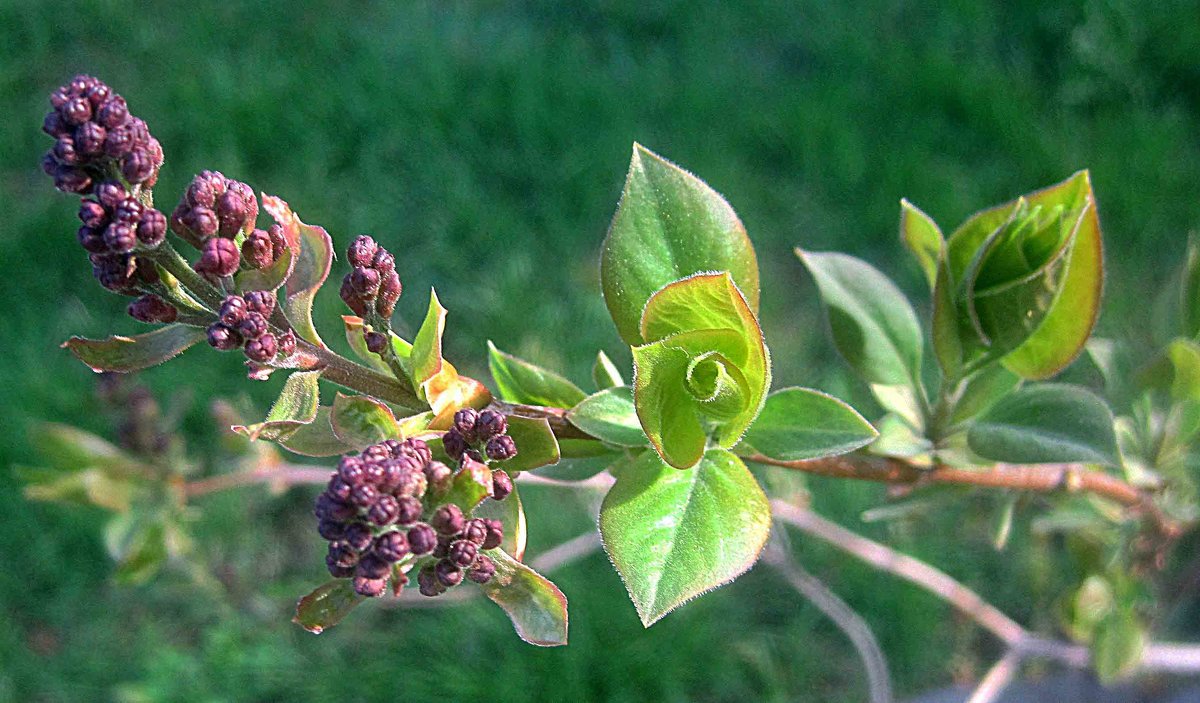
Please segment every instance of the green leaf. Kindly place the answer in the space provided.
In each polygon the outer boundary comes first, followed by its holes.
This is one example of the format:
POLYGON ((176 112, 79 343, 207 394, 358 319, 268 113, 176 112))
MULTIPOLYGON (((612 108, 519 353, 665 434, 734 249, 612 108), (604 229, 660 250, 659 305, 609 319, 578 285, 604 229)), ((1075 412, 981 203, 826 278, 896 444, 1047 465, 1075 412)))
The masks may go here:
POLYGON ((53 464, 55 468, 66 471, 74 471, 89 467, 121 470, 131 466, 141 465, 140 461, 103 438, 75 427, 54 423, 38 423, 30 429, 29 446, 36 448, 39 454, 53 464))
POLYGON ((136 371, 155 366, 171 359, 206 337, 205 329, 181 324, 170 324, 148 333, 132 336, 111 336, 103 340, 94 340, 78 337, 72 337, 62 345, 95 372, 112 372, 123 373, 136 371))
POLYGON ((490 372, 496 383, 501 398, 509 402, 553 407, 570 408, 583 399, 587 395, 573 383, 556 373, 501 351, 489 339, 488 344, 489 359, 488 363, 490 372))
POLYGON ((1128 677, 1136 671, 1142 659, 1148 639, 1145 629, 1132 611, 1126 608, 1119 608, 1097 626, 1095 638, 1092 647, 1092 663, 1098 677, 1102 683, 1109 684, 1128 677))
POLYGON ((815 459, 847 453, 873 442, 879 434, 857 411, 839 399, 816 390, 801 388, 788 388, 774 392, 768 397, 760 415, 747 432, 737 450, 740 455, 759 454, 774 459, 788 461, 815 459))
POLYGON ((1187 337, 1196 338, 1200 333, 1200 237, 1192 233, 1189 237, 1180 291, 1181 295, 1181 303, 1180 307, 1182 334, 1187 337))
POLYGON ((916 391, 908 384, 889 385, 877 384, 870 384, 870 390, 885 411, 892 413, 901 418, 913 428, 923 432, 925 422, 924 413, 916 391))
POLYGON ((437 375, 443 369, 442 342, 447 311, 440 303, 435 290, 431 288, 429 307, 425 318, 413 342, 410 360, 414 389, 424 400, 425 396, 424 383, 437 375))
POLYGON ((493 549, 486 552, 496 565, 496 572, 492 579, 480 586, 484 594, 507 613, 518 635, 527 643, 539 646, 559 646, 567 644, 568 628, 567 600, 560 590, 547 579, 499 549, 493 549))
POLYGON ((299 247, 294 268, 285 285, 285 296, 281 305, 281 309, 298 336, 321 348, 325 347, 313 323, 312 310, 315 295, 327 278, 331 268, 333 256, 333 245, 330 236, 323 228, 304 224, 297 217, 295 221, 299 228, 299 247))
POLYGON ((355 356, 365 364, 374 370, 385 375, 392 376, 392 372, 387 363, 383 361, 380 355, 371 352, 367 349, 364 337, 365 322, 360 317, 349 315, 343 315, 342 319, 344 327, 346 340, 355 356))
POLYGON ((130 529, 121 534, 119 538, 109 542, 110 551, 117 563, 114 578, 117 583, 125 585, 133 585, 146 583, 161 570, 168 558, 165 527, 161 520, 135 520, 130 520, 130 529))
POLYGON ((53 502, 71 505, 92 505, 115 512, 129 511, 135 491, 134 486, 128 478, 115 477, 107 470, 90 467, 68 472, 57 469, 43 469, 18 466, 13 469, 16 479, 24 484, 23 495, 30 500, 53 502))
POLYGON ((1167 352, 1174 371, 1171 389, 1171 396, 1176 402, 1185 401, 1200 401, 1200 344, 1190 340, 1176 339, 1168 347, 1167 352))
POLYGON ((298 601, 293 622, 314 634, 319 634, 327 628, 337 624, 366 599, 355 592, 350 579, 334 579, 320 586, 298 601))
POLYGON ((560 457, 560 450, 558 442, 546 418, 532 418, 510 415, 508 419, 508 434, 517 446, 518 453, 515 457, 495 464, 496 468, 504 469, 510 473, 529 470, 557 463, 560 457))
POLYGON ((986 410, 1006 395, 1020 387, 1021 378, 1004 367, 996 365, 986 367, 965 380, 958 395, 951 417, 951 425, 964 422, 986 410))
POLYGON ((452 478, 446 493, 438 498, 436 505, 451 503, 459 506, 464 512, 468 514, 487 497, 491 494, 493 482, 492 473, 486 464, 476 461, 465 461, 452 478))
POLYGON ((759 294, 759 274, 753 247, 738 216, 722 197, 696 177, 635 143, 622 197, 602 248, 601 273, 605 302, 621 336, 630 346, 645 343, 639 326, 643 309, 653 294, 667 284, 699 272, 727 271, 744 294, 751 310, 757 313, 759 294))
POLYGON ((526 548, 528 533, 525 514, 519 492, 519 487, 514 484, 513 491, 503 501, 484 500, 474 510, 471 517, 501 520, 503 527, 503 540, 499 548, 519 561, 523 560, 526 548))
POLYGON ((1007 396, 994 405, 970 427, 968 434, 969 447, 978 455, 990 460, 1020 464, 1078 462, 1119 465, 1112 413, 1103 400, 1084 388, 1063 384, 1041 384, 1023 388, 1007 396))
POLYGON ((620 371, 604 351, 599 351, 592 372, 592 377, 597 390, 604 390, 611 387, 626 385, 620 371))
POLYGON ((261 270, 253 269, 241 271, 235 277, 236 289, 241 293, 259 290, 275 291, 294 273, 296 262, 295 252, 289 247, 284 249, 279 258, 269 266, 261 270))
POLYGON ((664 287, 647 302, 641 322, 642 337, 651 343, 634 348, 634 402, 643 431, 662 458, 676 468, 688 468, 700 460, 712 429, 717 445, 726 449, 736 444, 762 407, 770 381, 770 361, 762 334, 752 310, 728 274, 697 274, 664 287))
POLYGON ((235 425, 231 429, 248 437, 252 440, 263 439, 273 441, 282 439, 299 427, 313 422, 317 415, 319 404, 319 380, 322 370, 295 372, 288 377, 280 394, 263 422, 248 426, 235 425))
POLYGON ((729 582, 745 572, 756 561, 768 537, 771 519, 767 497, 740 459, 723 449, 711 449, 693 470, 678 471, 662 463, 657 454, 646 452, 632 464, 617 472, 617 481, 602 503, 599 522, 605 550, 621 576, 642 621, 648 627, 684 602, 729 582))
POLYGON ((922 335, 916 315, 904 294, 881 272, 861 260, 839 253, 813 253, 797 249, 796 253, 814 277, 823 300, 827 307, 834 342, 840 353, 855 370, 869 382, 888 385, 906 384, 918 387, 922 352, 922 335))
POLYGON ((393 413, 387 405, 371 397, 359 395, 345 395, 339 392, 335 397, 330 416, 330 422, 334 435, 344 443, 360 450, 384 440, 401 436, 401 430, 393 413))
POLYGON ((635 410, 632 389, 626 386, 618 386, 605 389, 581 401, 567 413, 567 419, 577 427, 595 437, 615 445, 633 447, 647 446, 649 442, 643 432, 635 410))
POLYGON ((901 199, 900 235, 902 240, 912 253, 923 271, 931 290, 935 288, 938 266, 944 253, 945 243, 941 230, 930 217, 907 200, 901 199))
POLYGON ((354 451, 358 448, 345 442, 334 433, 331 423, 331 407, 319 407, 316 416, 312 422, 300 426, 276 441, 283 447, 293 453, 305 456, 318 457, 338 456, 354 451))

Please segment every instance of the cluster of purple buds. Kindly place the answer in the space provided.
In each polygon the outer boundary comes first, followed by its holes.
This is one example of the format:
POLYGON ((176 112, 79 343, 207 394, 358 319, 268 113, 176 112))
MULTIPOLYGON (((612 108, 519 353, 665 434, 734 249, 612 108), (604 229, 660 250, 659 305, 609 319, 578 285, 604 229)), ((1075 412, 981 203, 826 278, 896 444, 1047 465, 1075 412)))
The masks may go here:
POLYGON ((447 485, 453 472, 445 464, 433 460, 428 445, 419 439, 387 440, 366 448, 360 455, 343 457, 324 491, 317 498, 315 508, 319 534, 330 542, 325 564, 335 578, 352 578, 355 590, 363 596, 382 596, 390 578, 397 594, 408 580, 394 565, 408 558, 428 557, 428 568, 436 585, 426 585, 425 568, 420 575, 421 592, 433 596, 461 582, 465 576, 483 584, 494 575, 495 564, 479 551, 499 546, 504 536, 500 522, 466 518, 459 507, 450 503, 438 507, 428 514, 423 500, 447 485))
POLYGON ((55 179, 56 188, 65 192, 87 194, 105 180, 119 177, 132 186, 141 184, 148 188, 155 184, 163 159, 161 144, 150 134, 145 122, 129 113, 125 100, 104 83, 91 76, 79 75, 50 94, 51 109, 44 119, 43 130, 56 139, 55 145, 42 159, 43 170, 55 179))
MULTIPOLYGON (((450 458, 458 462, 468 460, 483 461, 485 457, 493 461, 504 461, 517 456, 517 448, 513 439, 507 433, 507 422, 503 414, 492 410, 477 411, 470 408, 464 408, 455 413, 452 427, 443 434, 443 448, 450 458)), ((493 484, 492 497, 497 500, 502 500, 512 492, 513 484, 511 477, 504 470, 492 469, 493 484)))
POLYGON ((226 297, 218 312, 218 321, 207 327, 207 340, 210 345, 221 351, 243 348, 247 358, 256 363, 267 364, 278 356, 286 358, 292 355, 296 348, 296 337, 290 329, 278 336, 270 332, 269 321, 276 304, 275 294, 270 291, 250 291, 243 296, 231 295, 226 297))
MULTIPOLYGON (((347 306, 359 316, 366 318, 372 312, 386 320, 390 318, 402 291, 402 287, 393 256, 369 236, 361 235, 354 240, 347 249, 347 259, 353 268, 343 279, 340 294, 347 306)), ((382 339, 380 334, 380 340, 368 345, 379 347, 382 339)))

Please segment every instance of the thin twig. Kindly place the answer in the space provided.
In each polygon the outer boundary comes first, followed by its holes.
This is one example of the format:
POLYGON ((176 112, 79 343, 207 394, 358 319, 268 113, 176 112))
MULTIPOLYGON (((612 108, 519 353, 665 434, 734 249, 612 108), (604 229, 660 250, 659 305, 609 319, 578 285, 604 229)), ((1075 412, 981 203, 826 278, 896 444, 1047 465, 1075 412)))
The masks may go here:
POLYGON ((894 700, 886 658, 868 624, 847 604, 822 581, 802 568, 785 549, 773 542, 764 554, 763 559, 776 568, 788 583, 832 621, 850 640, 862 661, 867 674, 869 698, 872 703, 890 703, 894 700))
POLYGON ((994 703, 1013 680, 1019 670, 1021 655, 1015 650, 1009 650, 984 676, 974 691, 965 703, 994 703))
POLYGON ((187 482, 183 486, 184 497, 191 498, 233 488, 259 484, 274 484, 284 486, 307 484, 317 485, 327 483, 331 475, 331 469, 293 465, 273 464, 244 471, 229 473, 187 482))

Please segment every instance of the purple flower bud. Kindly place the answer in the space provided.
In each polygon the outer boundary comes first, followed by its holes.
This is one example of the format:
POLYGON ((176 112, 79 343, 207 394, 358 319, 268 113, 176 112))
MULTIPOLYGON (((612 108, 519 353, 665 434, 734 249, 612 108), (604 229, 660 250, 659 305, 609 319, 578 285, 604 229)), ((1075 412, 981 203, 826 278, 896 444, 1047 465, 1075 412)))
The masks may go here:
POLYGON ((365 482, 372 484, 379 488, 384 481, 386 473, 384 463, 389 460, 382 457, 377 460, 372 460, 365 463, 364 468, 365 482))
POLYGON ((193 267, 199 273, 212 277, 221 277, 233 275, 238 269, 240 258, 240 252, 236 244, 231 240, 218 237, 208 239, 204 242, 200 258, 193 267))
POLYGON ((49 176, 54 177, 59 167, 59 163, 54 157, 52 151, 44 154, 41 159, 40 164, 44 173, 49 176))
POLYGON ((245 303, 249 311, 258 313, 264 317, 269 317, 272 313, 275 307, 276 299, 274 292, 267 290, 256 290, 245 293, 244 297, 245 303))
POLYGON ((340 567, 345 568, 352 568, 358 563, 358 551, 354 549, 344 541, 330 543, 327 554, 330 561, 340 567))
POLYGON ((387 562, 393 563, 398 561, 408 554, 410 550, 406 536, 403 532, 393 531, 385 534, 376 539, 373 548, 374 553, 387 562))
POLYGON ((510 435, 499 435, 491 438, 486 444, 486 453, 488 457, 494 461, 504 461, 512 458, 517 455, 517 448, 514 441, 510 435))
MULTIPOLYGON (((236 328, 243 338, 250 340, 259 339, 268 332, 268 324, 266 319, 261 313, 253 311, 248 311, 243 315, 241 320, 237 323, 236 328)), ((248 300, 244 305, 249 308, 248 300)))
POLYGON ((380 527, 385 527, 397 521, 399 510, 399 506, 397 500, 394 496, 385 494, 380 496, 376 502, 369 509, 367 515, 367 519, 374 524, 380 527))
MULTIPOLYGON (((231 184, 230 188, 216 199, 216 210, 219 221, 219 232, 221 236, 233 238, 245 225, 249 215, 249 205, 242 191, 231 184)), ((244 185, 236 181, 235 185, 244 185)))
POLYGON ((357 575, 365 578, 374 579, 382 579, 386 577, 391 567, 389 563, 380 557, 373 553, 368 553, 362 557, 357 566, 356 571, 357 575))
POLYGON ((363 483, 355 486, 351 496, 351 502, 361 508, 368 508, 374 504, 380 496, 378 489, 373 485, 363 483))
POLYGON ((96 196, 100 203, 110 210, 114 209, 130 195, 127 190, 118 182, 109 180, 101 183, 96 187, 96 196))
POLYGON ((342 479, 340 475, 335 474, 327 484, 326 491, 330 497, 344 503, 349 501, 353 486, 342 479))
POLYGON ((136 320, 147 323, 167 323, 174 322, 177 318, 177 309, 157 296, 148 294, 140 297, 131 303, 127 309, 128 314, 136 320))
POLYGON ((78 97, 74 97, 67 100, 65 104, 61 107, 59 111, 63 118, 68 124, 75 125, 80 125, 89 120, 92 115, 92 105, 86 98, 78 97))
POLYGON ((99 110, 97 116, 98 122, 106 128, 111 129, 119 127, 125 123, 128 117, 128 112, 126 101, 121 96, 113 96, 102 105, 99 110))
POLYGON ((478 546, 482 546, 486 540, 488 532, 487 522, 480 518, 474 518, 466 522, 462 534, 462 538, 471 542, 478 546))
POLYGON ((89 199, 85 199, 81 201, 78 217, 86 227, 99 228, 106 224, 108 215, 106 209, 98 202, 89 199))
POLYGON ((474 582, 480 584, 484 584, 490 581, 494 576, 496 569, 494 561, 486 555, 479 555, 475 563, 467 573, 467 577, 474 582))
POLYGON ((409 546, 413 554, 419 556, 425 555, 430 553, 437 547, 437 535, 434 529, 430 525, 423 523, 419 523, 411 527, 407 532, 407 538, 409 546))
POLYGON ((346 524, 340 521, 325 519, 319 521, 318 526, 318 532, 322 538, 328 541, 335 541, 343 539, 346 529, 346 524))
POLYGON ((129 224, 122 222, 114 222, 106 227, 103 234, 105 243, 109 249, 115 252, 124 253, 131 251, 136 245, 136 238, 134 230, 129 224))
POLYGON ((110 87, 98 81, 93 85, 84 93, 94 108, 98 108, 106 102, 112 94, 110 87))
POLYGON ((355 517, 358 509, 353 506, 335 499, 327 492, 322 492, 316 499, 313 513, 319 519, 330 519, 344 522, 355 517))
POLYGON ((86 122, 76 130, 74 136, 75 146, 78 153, 88 156, 94 156, 103 152, 106 136, 106 130, 101 126, 93 122, 86 122))
POLYGON ((493 410, 485 410, 480 412, 474 428, 477 436, 481 441, 485 441, 497 436, 505 434, 507 430, 507 421, 503 414, 493 410))
POLYGON ((462 408, 455 413, 453 417, 453 428, 468 441, 472 440, 475 435, 475 428, 479 413, 475 410, 471 408, 462 408))
POLYGON ((402 496, 397 498, 397 514, 396 523, 402 526, 411 526, 420 520, 423 508, 420 500, 411 496, 402 496))
POLYGON ((263 335, 257 339, 250 340, 246 343, 245 350, 246 357, 253 361, 260 363, 267 363, 274 359, 277 353, 278 349, 277 343, 274 335, 268 333, 263 335))
POLYGON ((347 250, 347 258, 352 267, 370 267, 378 248, 376 242, 369 235, 360 235, 352 241, 347 250))
POLYGON ((420 593, 425 596, 435 597, 445 592, 445 588, 438 579, 434 566, 425 566, 419 571, 417 579, 420 593))
POLYGON ((56 138, 70 134, 70 127, 56 110, 47 113, 44 119, 42 128, 45 133, 52 137, 56 138))
POLYGON ((465 518, 461 509, 456 504, 450 503, 440 507, 433 513, 430 523, 437 532, 443 535, 455 535, 461 532, 464 526, 465 518))
POLYGON ((371 353, 382 354, 386 349, 388 345, 388 339, 384 334, 372 331, 364 333, 365 344, 367 348, 371 353))
POLYGON ((369 548, 373 541, 373 534, 370 528, 360 522, 351 522, 347 527, 343 541, 353 549, 361 553, 369 548))
POLYGON ((492 489, 492 495, 495 500, 500 501, 505 499, 512 492, 514 487, 512 479, 506 471, 500 470, 494 470, 492 473, 493 484, 492 489))
POLYGON ((461 569, 448 559, 442 559, 435 564, 435 573, 437 578, 440 583, 447 587, 452 587, 456 586, 462 582, 464 575, 461 569))
POLYGON ((418 462, 422 465, 428 464, 432 460, 432 455, 427 443, 421 439, 409 438, 400 442, 400 452, 410 454, 417 458, 418 462))
POLYGON ((231 327, 236 327, 244 318, 248 310, 247 303, 243 297, 236 295, 230 295, 225 298, 218 311, 218 315, 221 322, 231 327))
POLYGON ((438 491, 443 490, 453 475, 453 470, 445 464, 439 461, 431 461, 426 466, 424 471, 428 484, 434 486, 438 491))
POLYGON ((193 207, 199 206, 211 208, 215 205, 216 197, 213 188, 211 179, 197 175, 189 184, 185 197, 189 205, 193 207))
POLYGON ((467 568, 473 564, 478 554, 478 545, 468 540, 459 539, 450 544, 447 558, 455 565, 461 568, 467 568))
POLYGON ((97 229, 86 226, 79 227, 77 234, 78 241, 83 248, 90 253, 97 254, 107 253, 110 251, 104 239, 103 233, 103 229, 97 229))
POLYGON ((77 193, 87 193, 92 184, 92 179, 86 172, 62 163, 56 170, 54 176, 56 188, 62 192, 77 193))
POLYGON ((155 171, 156 165, 152 156, 149 152, 144 150, 135 149, 124 157, 121 168, 122 175, 131 183, 140 183, 150 178, 155 171))
POLYGON ((377 309, 380 315, 386 318, 390 318, 394 310, 397 301, 401 294, 402 288, 399 276, 394 270, 383 276, 381 283, 379 296, 377 303, 377 309))
POLYGON ((183 224, 195 234, 201 238, 207 238, 217 233, 219 223, 215 212, 207 207, 197 206, 188 209, 183 218, 183 224))
POLYGON ((136 224, 141 218, 143 211, 143 207, 137 199, 132 197, 127 197, 119 203, 114 209, 113 215, 115 220, 132 225, 136 224))
POLYGON ((503 531, 503 525, 499 520, 491 519, 486 519, 485 521, 488 531, 487 536, 482 546, 484 550, 498 548, 503 541, 504 534, 503 531))
MULTIPOLYGON (((386 578, 371 579, 358 575, 360 571, 356 571, 356 575, 353 579, 353 587, 356 593, 365 597, 381 597, 386 589, 387 582, 386 578)), ((361 562, 358 568, 361 570, 361 562)))
POLYGON ((138 240, 143 244, 149 247, 155 247, 162 243, 165 239, 167 227, 167 221, 165 215, 157 209, 150 208, 144 210, 138 225, 136 233, 138 240))
POLYGON ((296 352, 296 337, 292 331, 288 330, 277 338, 278 354, 284 358, 290 357, 296 352))
POLYGON ((326 557, 326 565, 329 572, 334 578, 348 578, 353 576, 354 572, 354 567, 345 567, 337 565, 333 557, 327 554, 326 557))
POLYGON ((71 136, 62 136, 56 142, 52 150, 54 156, 61 164, 73 165, 79 162, 79 157, 75 149, 74 140, 71 136))
POLYGON ((135 283, 135 262, 132 257, 126 254, 92 254, 91 258, 93 265, 93 274, 102 286, 112 291, 125 294, 131 292, 135 283))
POLYGON ((239 334, 230 327, 220 322, 210 325, 207 329, 207 340, 210 346, 222 351, 226 351, 238 348, 242 345, 242 340, 239 334))
POLYGON ((109 130, 106 135, 103 147, 103 150, 106 155, 113 158, 120 158, 130 154, 135 145, 133 135, 127 128, 122 127, 118 127, 109 130))
POLYGON ((443 447, 445 452, 449 458, 455 461, 460 461, 468 447, 466 439, 456 428, 452 427, 443 434, 443 447))
POLYGON ((50 94, 49 99, 51 106, 56 110, 62 107, 72 96, 70 92, 69 86, 61 86, 57 88, 50 94))
POLYGON ((271 265, 275 260, 272 243, 268 234, 264 230, 255 229, 244 240, 241 250, 243 258, 250 267, 256 269, 262 269, 271 265))
POLYGON ((365 474, 364 469, 364 463, 360 458, 347 456, 342 458, 339 463, 337 470, 338 475, 347 483, 352 486, 356 486, 363 483, 365 474))
POLYGON ((382 276, 395 271, 395 260, 391 253, 384 248, 380 247, 376 253, 372 261, 371 267, 379 271, 382 276))
POLYGON ((367 313, 365 305, 355 292, 351 284, 349 275, 343 279, 339 294, 343 301, 354 313, 360 317, 364 317, 367 313))
POLYGON ((380 283, 380 277, 379 272, 371 268, 355 267, 348 276, 351 288, 355 295, 364 300, 369 300, 374 298, 378 292, 380 283))

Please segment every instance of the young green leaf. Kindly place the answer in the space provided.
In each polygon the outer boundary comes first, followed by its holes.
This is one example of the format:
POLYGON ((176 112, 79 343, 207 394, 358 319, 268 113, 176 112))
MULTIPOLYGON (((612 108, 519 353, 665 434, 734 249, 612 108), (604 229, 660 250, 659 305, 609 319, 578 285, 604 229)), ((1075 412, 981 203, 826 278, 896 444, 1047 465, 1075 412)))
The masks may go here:
POLYGON ((119 473, 123 468, 140 465, 140 460, 99 436, 72 426, 54 423, 38 423, 30 429, 29 445, 56 468, 65 471, 75 471, 88 467, 99 467, 119 473))
POLYGON ((61 346, 66 348, 77 358, 96 372, 112 372, 123 373, 141 370, 160 364, 173 358, 205 338, 205 329, 179 324, 170 324, 148 333, 132 336, 111 336, 103 340, 93 340, 80 337, 72 337, 61 346))
POLYGON ((285 284, 285 296, 281 304, 281 309, 299 337, 319 347, 325 346, 316 329, 312 319, 312 307, 316 294, 329 275, 333 257, 333 244, 329 235, 323 228, 304 224, 296 218, 299 229, 299 248, 297 252, 295 265, 285 284))
POLYGON ((710 429, 715 431, 715 442, 724 449, 734 446, 762 407, 770 381, 770 360, 758 322, 744 297, 728 274, 698 274, 665 286, 647 302, 640 325, 642 337, 650 343, 633 348, 635 366, 634 402, 642 429, 664 461, 678 468, 687 468, 698 462, 704 451, 710 429))
POLYGON ((166 529, 161 518, 149 518, 130 513, 116 518, 106 527, 105 534, 106 547, 116 563, 114 579, 118 584, 132 585, 145 583, 160 571, 169 556, 166 540, 166 529))
POLYGON ((1097 625, 1095 637, 1092 647, 1092 664, 1100 681, 1109 684, 1129 676, 1136 670, 1142 659, 1148 639, 1144 627, 1139 621, 1135 613, 1130 608, 1119 608, 1097 625))
POLYGON ((648 441, 641 427, 635 410, 632 389, 626 386, 618 386, 605 389, 581 401, 567 413, 567 419, 577 427, 591 435, 611 444, 632 447, 648 446, 648 441))
POLYGON ((557 463, 560 457, 560 450, 558 441, 545 418, 531 418, 512 415, 508 417, 508 433, 516 445, 519 453, 513 458, 497 463, 496 467, 512 472, 529 470, 557 463))
POLYGON ((493 549, 486 552, 496 565, 496 572, 492 579, 480 586, 484 594, 507 613, 521 639, 527 643, 539 646, 561 646, 567 644, 568 628, 567 600, 560 590, 547 579, 499 549, 493 549))
POLYGON ((393 412, 383 403, 371 397, 359 395, 346 395, 339 392, 335 397, 330 416, 330 422, 334 435, 344 443, 358 450, 387 439, 401 437, 401 431, 393 412))
POLYGON ((570 408, 583 399, 587 395, 573 383, 556 373, 501 351, 489 340, 488 344, 489 358, 489 369, 496 383, 501 398, 509 402, 553 407, 570 408))
POLYGON ((1168 347, 1167 352, 1173 368, 1173 378, 1171 388, 1171 395, 1174 401, 1200 401, 1200 344, 1191 340, 1181 339, 1176 339, 1168 347))
POLYGON ((16 479, 24 485, 23 494, 27 499, 75 505, 91 505, 115 512, 125 512, 129 510, 135 493, 135 486, 129 478, 114 476, 111 471, 93 467, 81 468, 71 471, 20 466, 16 466, 13 470, 16 479))
POLYGON ((815 279, 823 301, 827 306, 834 343, 847 362, 869 382, 888 385, 905 384, 917 387, 922 357, 922 335, 916 315, 904 294, 883 274, 865 262, 850 256, 834 252, 816 253, 797 249, 796 253, 815 279))
POLYGON ((312 422, 300 426, 276 441, 279 445, 291 452, 302 456, 321 457, 340 456, 354 451, 358 448, 343 441, 334 433, 331 423, 331 407, 319 407, 317 413, 312 422))
POLYGON ((938 266, 944 254, 945 243, 941 230, 930 217, 907 200, 901 199, 900 235, 902 240, 912 253, 923 271, 931 290, 935 287, 938 266))
POLYGON ((436 376, 443 369, 442 342, 447 311, 440 303, 435 290, 431 289, 430 300, 427 314, 414 339, 410 360, 414 390, 425 399, 426 390, 422 385, 436 376))
POLYGON ((726 450, 710 449, 694 470, 678 471, 665 464, 653 452, 645 452, 634 463, 617 472, 617 482, 604 499, 599 521, 604 547, 623 580, 642 621, 647 627, 686 601, 729 582, 745 572, 756 561, 768 537, 771 519, 767 498, 742 461, 726 450))
POLYGON ((879 434, 859 413, 842 401, 819 391, 802 388, 786 388, 769 395, 761 413, 746 433, 736 451, 740 456, 762 455, 772 459, 788 461, 815 459, 842 454, 858 449, 874 441, 879 434))
POLYGON ((1078 462, 1119 465, 1120 461, 1115 438, 1112 413, 1103 400, 1084 388, 1063 384, 1041 384, 1020 389, 999 401, 973 423, 968 432, 969 447, 978 455, 989 460, 1020 464, 1078 462))
POLYGON ((501 520, 504 526, 503 540, 499 548, 517 560, 522 561, 525 553, 528 534, 526 518, 518 487, 514 485, 512 492, 502 501, 484 500, 474 510, 471 517, 501 520))
POLYGON ((356 593, 350 579, 334 579, 320 586, 298 601, 293 622, 314 634, 318 634, 340 622, 356 607, 366 599, 362 596, 356 593))
POLYGON ((319 405, 319 388, 318 383, 322 370, 295 372, 288 377, 280 394, 263 422, 248 426, 235 425, 231 429, 248 437, 252 440, 262 439, 274 441, 284 438, 297 428, 312 422, 316 418, 319 405))
POLYGON ((473 461, 468 462, 455 473, 445 494, 438 499, 438 504, 452 503, 459 506, 465 513, 469 513, 486 498, 491 494, 493 482, 491 471, 487 465, 481 462, 473 461))
POLYGON ((759 273, 753 248, 742 224, 733 210, 721 196, 696 177, 635 143, 628 174, 622 196, 602 249, 601 274, 605 302, 621 336, 630 346, 645 343, 639 325, 646 303, 654 293, 669 283, 699 272, 727 271, 745 295, 751 310, 757 313, 759 293, 759 273))
POLYGON ((986 367, 965 380, 951 414, 951 425, 964 422, 979 414, 1019 387, 1022 379, 1002 366, 997 365, 986 367))
POLYGON ((602 350, 597 353, 597 358, 592 371, 592 377, 597 390, 604 390, 611 387, 626 385, 620 371, 608 356, 602 350))

